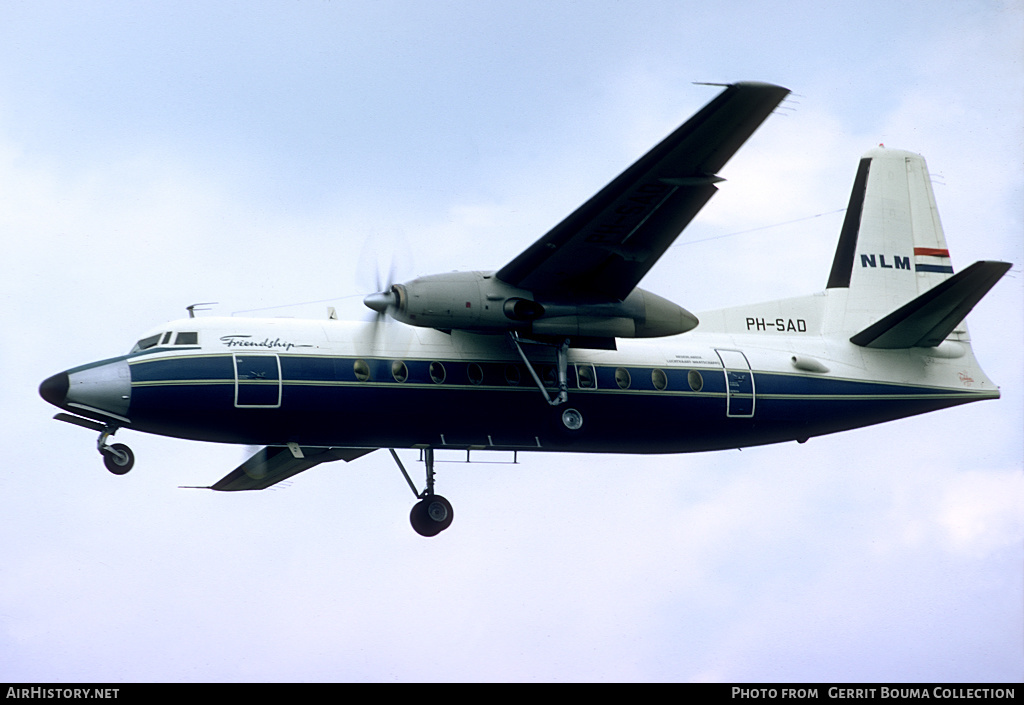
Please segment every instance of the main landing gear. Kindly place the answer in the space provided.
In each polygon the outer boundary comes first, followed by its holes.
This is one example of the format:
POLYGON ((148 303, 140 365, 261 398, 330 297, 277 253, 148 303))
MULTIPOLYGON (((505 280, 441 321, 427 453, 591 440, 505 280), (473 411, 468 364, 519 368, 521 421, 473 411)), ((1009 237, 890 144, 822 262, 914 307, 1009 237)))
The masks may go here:
POLYGON ((423 458, 426 468, 426 487, 422 492, 418 492, 415 485, 411 479, 394 449, 389 450, 413 492, 419 500, 413 507, 410 513, 410 521, 414 530, 422 536, 431 537, 436 535, 450 526, 453 519, 453 509, 451 503, 445 498, 434 493, 434 453, 433 448, 423 448, 423 458))
MULTIPOLYGON (((568 378, 567 374, 568 364, 567 354, 572 340, 567 338, 557 345, 535 341, 521 339, 518 333, 510 330, 507 334, 509 340, 519 354, 536 385, 546 401, 550 406, 554 407, 564 404, 568 401, 568 378), (526 342, 551 346, 555 349, 556 364, 555 369, 558 393, 553 398, 549 393, 540 377, 523 349, 521 342, 526 342)), ((564 426, 571 431, 578 431, 583 426, 583 415, 578 409, 566 408, 561 415, 561 419, 564 426)))
MULTIPOLYGON (((558 393, 555 399, 551 397, 522 347, 519 334, 510 330, 506 335, 521 357, 527 369, 547 403, 552 406, 558 406, 568 401, 567 362, 567 352, 570 346, 570 339, 566 338, 561 344, 554 346, 556 357, 556 368, 558 393)), ((522 341, 527 342, 540 344, 537 341, 522 341)))

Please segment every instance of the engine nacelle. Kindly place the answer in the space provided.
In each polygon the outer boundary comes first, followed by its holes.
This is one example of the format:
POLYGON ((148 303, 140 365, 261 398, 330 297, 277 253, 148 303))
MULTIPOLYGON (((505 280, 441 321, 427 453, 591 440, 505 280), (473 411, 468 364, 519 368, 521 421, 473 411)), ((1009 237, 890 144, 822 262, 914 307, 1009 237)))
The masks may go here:
POLYGON ((504 330, 523 326, 506 313, 506 303, 510 310, 516 310, 516 302, 526 302, 527 307, 534 303, 529 292, 508 285, 494 277, 493 273, 477 272, 453 272, 422 277, 391 287, 397 298, 394 306, 389 306, 387 312, 397 320, 412 325, 447 330, 455 329, 470 330, 504 330))
POLYGON ((392 287, 391 291, 366 299, 372 308, 385 304, 387 313, 397 320, 411 325, 446 330, 454 329, 485 332, 512 330, 541 335, 603 337, 660 337, 687 332, 698 325, 696 317, 681 307, 661 297, 636 287, 622 302, 582 304, 537 300, 531 292, 509 285, 495 277, 493 272, 453 272, 421 277, 392 287))

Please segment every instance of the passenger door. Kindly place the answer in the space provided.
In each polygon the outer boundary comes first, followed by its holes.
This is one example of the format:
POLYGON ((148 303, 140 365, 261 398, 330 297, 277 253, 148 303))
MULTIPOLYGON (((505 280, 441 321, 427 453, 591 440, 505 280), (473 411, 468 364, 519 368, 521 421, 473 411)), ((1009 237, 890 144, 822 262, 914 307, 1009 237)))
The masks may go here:
POLYGON ((742 351, 715 349, 724 367, 727 400, 726 411, 726 417, 743 418, 751 418, 754 414, 756 398, 755 393, 755 381, 748 361, 742 351))
POLYGON ((280 361, 278 355, 274 353, 233 353, 235 373, 235 406, 241 408, 280 408, 282 391, 280 361))

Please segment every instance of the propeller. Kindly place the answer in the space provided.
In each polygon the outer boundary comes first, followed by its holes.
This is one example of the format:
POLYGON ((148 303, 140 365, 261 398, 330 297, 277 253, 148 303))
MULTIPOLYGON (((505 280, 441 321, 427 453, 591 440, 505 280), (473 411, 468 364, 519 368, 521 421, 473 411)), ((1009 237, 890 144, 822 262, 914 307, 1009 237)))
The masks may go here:
POLYGON ((375 268, 376 277, 375 284, 376 292, 365 296, 363 301, 366 306, 376 312, 376 320, 380 320, 387 312, 388 308, 397 304, 397 297, 392 288, 394 284, 396 265, 394 258, 392 258, 386 278, 382 281, 380 270, 375 268))
MULTIPOLYGON (((382 326, 387 324, 388 311, 398 304, 398 294, 393 290, 400 264, 398 255, 402 252, 408 252, 406 248, 400 247, 396 237, 376 234, 365 241, 359 260, 359 271, 356 279, 364 278, 369 270, 374 274, 373 292, 363 297, 363 304, 373 312, 366 320, 372 324, 371 344, 376 348, 382 332, 382 326), (382 269, 378 248, 390 250, 390 256, 386 272, 382 269)), ((366 288, 370 288, 370 282, 363 281, 366 288)), ((401 269, 408 269, 403 261, 401 269)))
MULTIPOLYGON (((244 463, 255 456, 259 452, 262 456, 260 461, 265 460, 266 452, 266 447, 246 444, 248 445, 243 446, 242 457, 240 464, 244 463)), ((254 479, 260 479, 259 477, 254 479)))
MULTIPOLYGON (((267 465, 269 454, 269 446, 249 445, 243 447, 243 455, 239 462, 239 466, 249 463, 249 468, 245 471, 248 476, 254 480, 262 480, 267 476, 269 469, 267 465)), ((290 486, 291 482, 288 480, 283 480, 275 483, 266 489, 272 491, 283 490, 290 486)))

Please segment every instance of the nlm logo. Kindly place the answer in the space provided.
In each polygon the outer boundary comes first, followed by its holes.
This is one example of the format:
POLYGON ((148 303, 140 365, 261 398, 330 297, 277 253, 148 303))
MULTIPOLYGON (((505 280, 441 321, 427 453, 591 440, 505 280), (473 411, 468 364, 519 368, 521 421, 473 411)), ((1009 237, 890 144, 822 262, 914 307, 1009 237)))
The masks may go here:
POLYGON ((861 254, 860 259, 862 267, 870 267, 874 268, 877 266, 882 268, 911 270, 909 256, 903 257, 897 255, 893 256, 894 264, 887 264, 885 255, 877 254, 878 262, 876 265, 876 255, 872 254, 869 255, 861 254))

